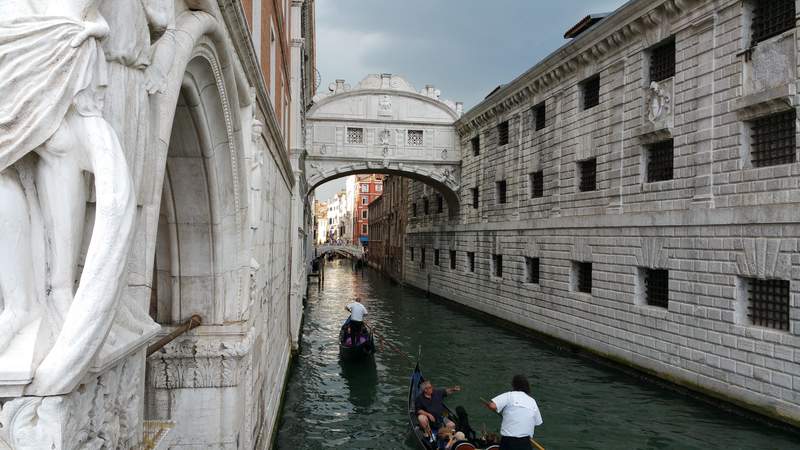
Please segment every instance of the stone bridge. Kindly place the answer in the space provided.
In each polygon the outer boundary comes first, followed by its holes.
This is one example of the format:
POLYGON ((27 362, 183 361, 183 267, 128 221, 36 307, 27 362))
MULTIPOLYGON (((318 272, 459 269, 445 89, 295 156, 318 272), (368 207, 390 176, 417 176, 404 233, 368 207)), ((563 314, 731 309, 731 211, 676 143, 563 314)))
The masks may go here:
POLYGON ((335 245, 325 244, 315 246, 315 257, 320 257, 327 253, 338 253, 348 257, 359 259, 364 255, 363 247, 356 245, 335 245))
POLYGON ((380 173, 404 176, 427 183, 442 193, 452 215, 458 211, 458 191, 461 181, 461 156, 454 124, 461 114, 461 104, 439 99, 439 91, 430 86, 418 92, 403 78, 389 74, 371 74, 352 89, 341 80, 331 85, 329 93, 315 96, 314 105, 307 114, 306 141, 306 172, 310 191, 326 181, 353 174, 366 173, 380 173))

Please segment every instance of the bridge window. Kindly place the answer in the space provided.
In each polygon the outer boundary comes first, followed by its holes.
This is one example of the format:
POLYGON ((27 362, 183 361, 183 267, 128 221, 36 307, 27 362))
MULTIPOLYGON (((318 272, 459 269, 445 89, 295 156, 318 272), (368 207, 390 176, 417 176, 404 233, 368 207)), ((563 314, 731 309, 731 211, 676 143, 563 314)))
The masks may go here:
POLYGON ((788 331, 790 327, 790 280, 745 278, 744 282, 747 298, 747 316, 753 325, 788 331))
POLYGON ((363 128, 355 128, 347 127, 347 143, 354 144, 363 144, 363 128))
POLYGON ((493 273, 495 277, 502 278, 503 274, 503 262, 502 255, 498 254, 492 254, 492 265, 493 273))
POLYGON ((578 162, 579 180, 579 190, 583 192, 596 190, 596 158, 592 158, 587 160, 578 162))
POLYGON ((495 183, 496 191, 496 198, 498 204, 504 204, 507 202, 506 187, 506 181, 502 180, 495 183))
POLYGON ((498 145, 501 146, 505 145, 509 143, 509 125, 507 120, 497 125, 498 141, 498 145))
POLYGON ((792 109, 788 111, 770 115, 753 121, 751 127, 752 146, 751 161, 753 167, 762 167, 795 162, 796 144, 796 110, 792 109))
POLYGON ((474 252, 467 252, 467 267, 469 271, 469 272, 474 273, 475 271, 475 256, 474 252))
POLYGON ((426 216, 427 215, 429 214, 429 201, 427 197, 423 197, 423 212, 426 216))
POLYGON ((437 194, 436 198, 437 202, 437 212, 439 213, 443 212, 443 197, 441 194, 437 194))
POLYGON ((543 197, 543 171, 541 170, 529 174, 530 198, 538 198, 543 197))
POLYGON ((419 147, 423 146, 423 130, 408 130, 407 139, 407 145, 410 146, 419 147))
POLYGON ((648 146, 646 156, 647 178, 646 182, 653 182, 673 179, 673 139, 665 141, 648 146))
POLYGON ((650 50, 649 69, 650 81, 659 82, 665 80, 675 75, 675 40, 674 37, 650 50))
POLYGON ((472 196, 472 208, 476 210, 479 206, 479 191, 477 187, 476 188, 472 188, 470 189, 472 196))
POLYGON ((434 264, 435 266, 439 266, 439 253, 440 255, 439 249, 434 249, 434 264))
POLYGON ((455 271, 456 267, 456 251, 450 249, 449 253, 449 257, 450 269, 455 271))
POLYGON ((580 83, 580 90, 582 94, 582 109, 586 110, 598 105, 599 103, 600 79, 599 75, 594 75, 580 83))
POLYGON ((755 8, 753 12, 751 29, 752 27, 751 46, 772 37, 795 27, 796 17, 794 0, 762 0, 754 2, 755 8))
POLYGON ((546 120, 546 112, 545 103, 544 101, 534 106, 532 110, 535 126, 535 131, 541 130, 545 128, 546 120))
POLYGON ((480 141, 479 136, 476 136, 471 139, 471 144, 472 148, 473 156, 479 156, 480 152, 480 141))
POLYGON ((525 257, 526 271, 526 282, 528 283, 539 284, 539 258, 525 257))

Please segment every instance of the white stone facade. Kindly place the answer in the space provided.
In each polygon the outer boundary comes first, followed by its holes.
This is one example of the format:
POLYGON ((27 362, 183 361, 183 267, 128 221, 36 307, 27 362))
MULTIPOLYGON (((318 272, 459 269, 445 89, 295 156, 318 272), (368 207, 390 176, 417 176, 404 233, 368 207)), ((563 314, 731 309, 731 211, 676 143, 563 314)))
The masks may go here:
MULTIPOLYGON (((753 121, 778 111, 790 111, 797 106, 797 28, 791 28, 750 48, 752 2, 646 1, 632 1, 487 98, 457 121, 462 157, 459 222, 448 224, 448 212, 412 215, 410 203, 405 276, 407 283, 693 388, 725 398, 790 423, 800 424, 800 252, 800 181, 796 150, 790 163, 755 168, 750 159, 753 121), (788 331, 750 324, 746 284, 752 279, 790 281, 788 331), (669 180, 649 182, 645 177, 649 144, 673 139, 673 173, 669 180), (675 47, 675 75, 651 85, 648 66, 654 47, 673 38, 675 47), (643 274, 649 269, 668 270, 668 308, 645 304, 643 274), (596 190, 580 191, 580 162, 596 159, 596 190), (599 105, 585 109, 584 81, 599 73, 599 105), (580 262, 591 263, 591 293, 578 291, 580 262), (534 195, 532 175, 543 171, 542 196, 534 195), (535 107, 545 102, 545 126, 537 128, 535 107), (531 282, 528 258, 538 258, 538 282, 531 282), (498 124, 508 121, 508 143, 500 146, 498 124), (456 252, 456 269, 450 270, 450 249, 456 252), (433 265, 433 252, 439 249, 440 265, 433 265), (478 155, 473 152, 472 138, 479 138, 478 155), (504 181, 506 203, 497 197, 504 181), (420 248, 427 249, 424 267, 420 260, 420 248), (477 208, 472 208, 474 188, 478 193, 477 208)), ((410 201, 417 204, 435 194, 432 189, 414 181, 410 201)))

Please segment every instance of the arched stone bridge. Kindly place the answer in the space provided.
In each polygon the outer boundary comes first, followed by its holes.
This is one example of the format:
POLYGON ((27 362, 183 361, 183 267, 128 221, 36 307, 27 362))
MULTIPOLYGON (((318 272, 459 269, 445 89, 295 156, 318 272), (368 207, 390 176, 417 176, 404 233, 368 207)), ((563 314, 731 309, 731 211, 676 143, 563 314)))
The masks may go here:
POLYGON ((461 181, 461 158, 457 135, 453 124, 461 114, 461 104, 439 99, 439 91, 430 86, 418 92, 403 78, 389 74, 371 74, 352 89, 340 79, 330 86, 330 93, 316 96, 314 105, 306 115, 306 174, 310 191, 326 181, 357 173, 380 173, 404 176, 427 183, 442 193, 452 214, 458 211, 458 191, 461 181))
POLYGON ((356 245, 338 245, 324 244, 315 246, 315 257, 320 257, 328 253, 338 253, 348 257, 356 258, 357 259, 362 257, 364 253, 362 246, 356 245))

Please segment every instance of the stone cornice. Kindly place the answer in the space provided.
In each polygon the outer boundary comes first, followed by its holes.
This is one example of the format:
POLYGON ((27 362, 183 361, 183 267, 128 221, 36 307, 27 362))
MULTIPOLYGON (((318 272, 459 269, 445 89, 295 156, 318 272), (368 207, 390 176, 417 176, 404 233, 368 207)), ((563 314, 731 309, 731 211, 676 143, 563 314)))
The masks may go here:
POLYGON ((657 3, 647 0, 630 1, 582 34, 549 55, 514 80, 503 86, 496 92, 468 111, 455 124, 460 136, 468 135, 504 112, 510 110, 555 86, 567 77, 577 72, 580 67, 600 61, 603 57, 621 48, 644 30, 653 26, 688 9, 700 0, 668 0, 657 3))

